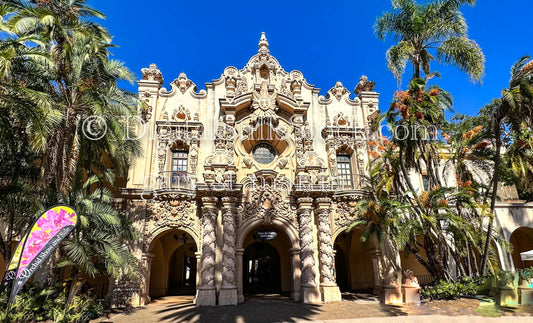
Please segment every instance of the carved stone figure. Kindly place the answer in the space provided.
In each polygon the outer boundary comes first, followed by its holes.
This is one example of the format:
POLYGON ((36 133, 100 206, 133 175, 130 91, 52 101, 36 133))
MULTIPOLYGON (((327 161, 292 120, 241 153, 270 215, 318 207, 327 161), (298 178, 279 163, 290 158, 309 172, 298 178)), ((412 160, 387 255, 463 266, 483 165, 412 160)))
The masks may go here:
POLYGON ((371 81, 368 80, 367 76, 363 75, 360 79, 359 82, 354 90, 354 92, 356 95, 360 95, 363 91, 367 92, 371 92, 373 91, 375 86, 375 82, 371 81))

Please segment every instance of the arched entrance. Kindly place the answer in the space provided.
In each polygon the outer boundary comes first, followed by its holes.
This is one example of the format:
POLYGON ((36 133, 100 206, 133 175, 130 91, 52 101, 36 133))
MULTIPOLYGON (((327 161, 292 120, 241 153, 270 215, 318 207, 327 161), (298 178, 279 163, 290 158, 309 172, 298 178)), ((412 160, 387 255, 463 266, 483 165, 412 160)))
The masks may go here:
POLYGON ((520 269, 527 268, 533 266, 533 261, 522 261, 519 253, 527 251, 533 250, 533 228, 527 227, 520 227, 515 230, 512 234, 510 238, 510 242, 513 248, 512 251, 512 257, 515 269, 520 269))
POLYGON ((274 219, 271 224, 266 224, 258 218, 256 221, 247 223, 239 229, 237 241, 237 275, 238 281, 237 285, 239 302, 243 302, 246 295, 266 295, 271 294, 289 296, 295 301, 300 301, 300 250, 296 231, 289 227, 287 223, 274 219))
POLYGON ((349 232, 340 233, 335 239, 334 248, 336 252, 335 259, 336 276, 337 284, 342 291, 355 291, 368 293, 372 293, 375 286, 375 281, 374 270, 371 255, 361 242, 361 230, 354 229, 349 232))
POLYGON ((172 295, 194 295, 196 290, 197 268, 197 259, 196 255, 197 249, 197 245, 191 235, 182 230, 172 229, 161 234, 152 241, 150 249, 153 254, 153 259, 151 263, 149 291, 149 297, 154 298, 172 295))
POLYGON ((244 251, 243 262, 244 267, 243 272, 243 289, 245 295, 254 294, 281 294, 281 266, 279 254, 275 247, 265 241, 251 243, 244 251))
POLYGON ((243 291, 244 295, 253 295, 276 294, 290 295, 292 279, 291 270, 291 253, 290 255, 291 244, 287 235, 280 230, 273 226, 259 226, 250 231, 244 241, 243 266, 242 278, 243 280, 243 291))

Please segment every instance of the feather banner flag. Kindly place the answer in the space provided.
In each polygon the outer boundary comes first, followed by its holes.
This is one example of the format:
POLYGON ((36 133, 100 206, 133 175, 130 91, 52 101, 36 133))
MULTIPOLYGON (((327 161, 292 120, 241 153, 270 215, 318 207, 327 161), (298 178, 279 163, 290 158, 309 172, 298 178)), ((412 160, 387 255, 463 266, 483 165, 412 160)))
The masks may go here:
POLYGON ((44 212, 41 216, 30 229, 25 239, 21 253, 18 262, 18 266, 14 280, 9 301, 10 303, 22 288, 27 281, 35 272, 39 267, 55 250, 64 238, 70 234, 77 224, 78 220, 76 213, 71 207, 64 205, 57 205, 44 212))

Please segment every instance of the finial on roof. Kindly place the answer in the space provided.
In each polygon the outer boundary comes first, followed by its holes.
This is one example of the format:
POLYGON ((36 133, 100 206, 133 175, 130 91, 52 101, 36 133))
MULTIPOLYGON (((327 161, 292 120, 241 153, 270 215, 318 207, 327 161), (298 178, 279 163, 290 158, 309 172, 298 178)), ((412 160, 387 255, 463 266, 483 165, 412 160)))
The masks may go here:
POLYGON ((263 33, 262 31, 258 47, 258 52, 264 52, 269 53, 269 44, 264 31, 263 33))

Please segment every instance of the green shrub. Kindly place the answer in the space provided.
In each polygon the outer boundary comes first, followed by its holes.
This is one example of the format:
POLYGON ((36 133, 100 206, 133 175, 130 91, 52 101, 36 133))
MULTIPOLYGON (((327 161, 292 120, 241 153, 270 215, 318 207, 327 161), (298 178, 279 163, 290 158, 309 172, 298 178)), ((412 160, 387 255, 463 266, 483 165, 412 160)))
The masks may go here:
MULTIPOLYGON (((102 316, 104 309, 103 304, 95 300, 84 295, 75 296, 72 303, 69 307, 68 316, 64 319, 66 296, 68 289, 68 284, 57 284, 44 289, 32 284, 28 284, 23 289, 16 297, 12 305, 9 316, 9 322, 30 322, 52 320, 55 322, 87 322, 102 316)), ((5 291, 0 297, 0 321, 8 321, 6 318, 6 308, 8 296, 5 291)))
POLYGON ((526 268, 519 270, 519 274, 521 279, 523 280, 527 280, 529 282, 533 277, 533 267, 528 267, 530 268, 526 268))
POLYGON ((478 277, 474 278, 464 277, 460 277, 456 282, 451 282, 443 280, 437 280, 429 286, 424 287, 421 291, 422 298, 428 298, 433 300, 450 299, 457 299, 463 297, 473 297, 477 294, 479 289, 485 284, 487 277, 478 277))

